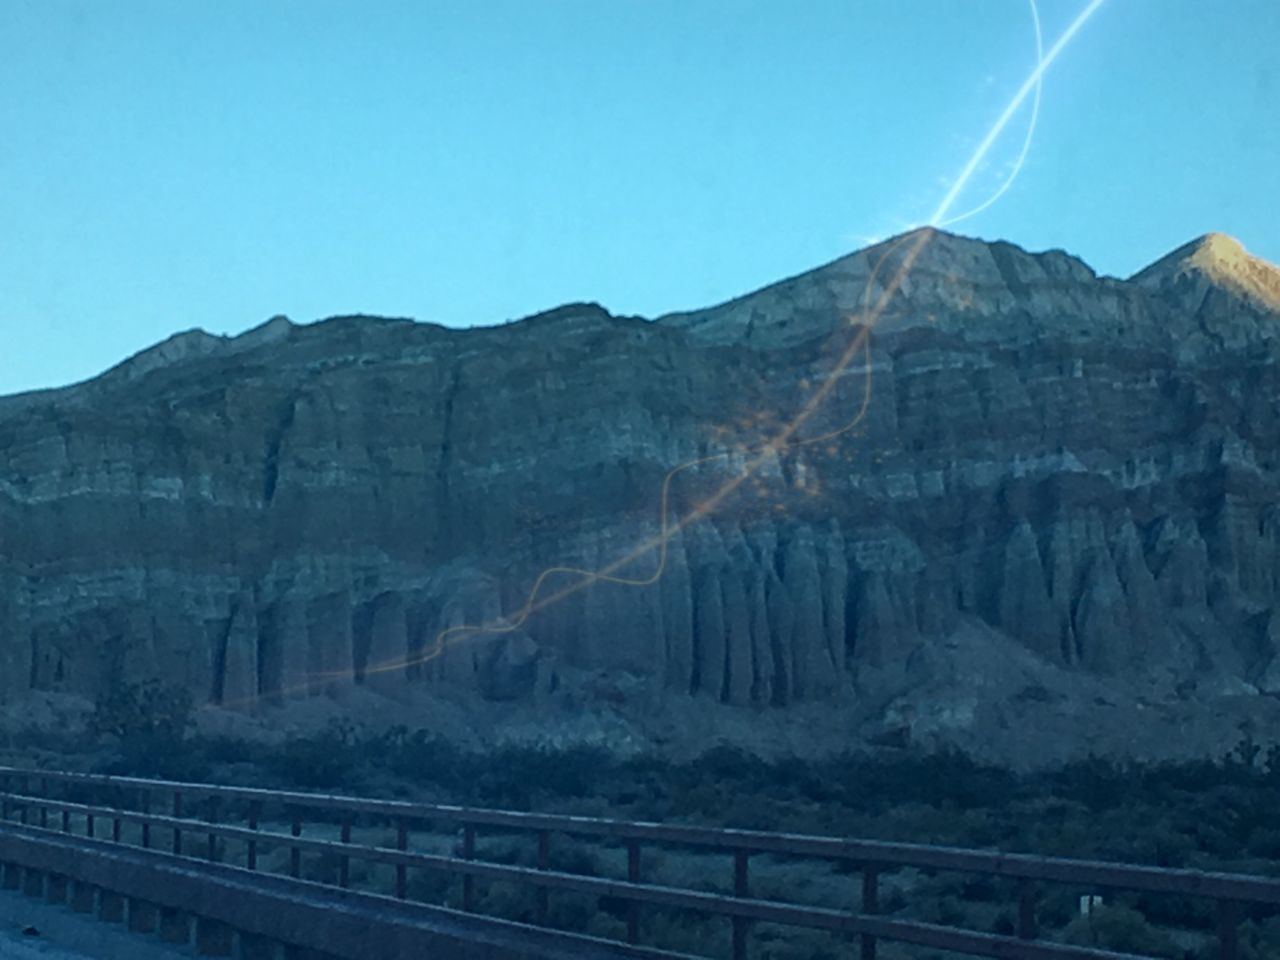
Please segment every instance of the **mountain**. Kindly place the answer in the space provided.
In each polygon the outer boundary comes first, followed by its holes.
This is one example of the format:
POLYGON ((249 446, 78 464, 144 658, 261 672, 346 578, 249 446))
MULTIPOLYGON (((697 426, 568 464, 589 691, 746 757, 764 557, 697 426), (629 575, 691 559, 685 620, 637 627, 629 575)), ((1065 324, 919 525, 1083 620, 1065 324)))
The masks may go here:
POLYGON ((1133 276, 1132 282, 1152 290, 1173 289, 1180 297, 1203 299, 1210 295, 1241 297, 1264 310, 1280 311, 1280 268, 1249 254, 1237 240, 1224 234, 1210 233, 1181 247, 1133 276))
POLYGON ((470 725, 539 738, 643 739, 672 747, 722 737, 817 751, 877 743, 951 744, 1024 764, 1093 751, 1158 756, 1223 749, 1246 727, 1280 730, 1280 348, 1275 269, 1214 234, 1179 249, 1127 281, 1098 276, 1078 258, 927 230, 907 234, 716 307, 648 320, 614 316, 597 304, 571 304, 504 326, 463 330, 371 317, 340 317, 301 327, 281 317, 236 339, 184 333, 81 385, 0 400, 0 697, 52 690, 92 698, 109 685, 152 677, 189 689, 200 703, 260 713, 375 694, 421 720, 442 701, 465 703, 470 725), (663 480, 670 476, 667 523, 692 516, 661 548, 663 480), (614 578, 581 588, 568 568, 608 569, 614 578), (788 442, 761 450, 810 406, 788 442))

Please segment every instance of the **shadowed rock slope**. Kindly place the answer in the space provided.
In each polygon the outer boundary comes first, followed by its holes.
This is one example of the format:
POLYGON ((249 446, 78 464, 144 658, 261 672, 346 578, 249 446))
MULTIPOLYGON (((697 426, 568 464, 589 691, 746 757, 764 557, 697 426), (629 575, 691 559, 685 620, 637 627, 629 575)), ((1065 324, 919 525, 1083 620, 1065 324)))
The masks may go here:
MULTIPOLYGON (((469 638, 420 663, 442 629, 512 615, 545 567, 610 565, 659 533, 662 479, 675 464, 723 453, 674 479, 670 515, 684 515, 741 472, 751 447, 771 438, 825 378, 907 245, 890 241, 718 307, 651 320, 613 316, 595 304, 573 304, 505 326, 464 330, 372 317, 342 317, 299 327, 280 317, 237 339, 182 333, 83 385, 0 399, 0 695, 55 689, 92 697, 107 684, 156 676, 190 688, 198 702, 239 706, 303 699, 359 685, 393 696, 446 684, 491 700, 534 701, 589 674, 630 675, 650 690, 772 711, 810 702, 875 704, 879 725, 965 729, 985 737, 1010 724, 994 703, 1049 702, 1067 719, 1100 681, 1151 707, 1232 697, 1266 706, 1280 691, 1280 351, 1277 270, 1215 234, 1185 246, 1128 281, 1099 277, 1077 258, 934 232, 857 359, 800 435, 829 433, 856 414, 871 376, 871 407, 853 432, 772 455, 711 514, 616 571, 627 578, 663 574, 651 587, 595 584, 537 612, 516 629, 469 638), (959 637, 980 635, 995 658, 974 677, 941 665, 959 637)), ((559 572, 545 581, 544 597, 575 581, 559 572)))

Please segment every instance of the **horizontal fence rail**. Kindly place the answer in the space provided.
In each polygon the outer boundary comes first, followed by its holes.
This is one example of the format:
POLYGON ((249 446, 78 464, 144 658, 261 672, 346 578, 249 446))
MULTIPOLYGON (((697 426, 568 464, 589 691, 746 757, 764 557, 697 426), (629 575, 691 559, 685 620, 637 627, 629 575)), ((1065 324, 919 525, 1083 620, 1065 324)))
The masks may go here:
POLYGON ((861 960, 874 960, 877 940, 886 940, 980 956, 1026 960, 1103 960, 1123 955, 1040 940, 1035 914, 1040 884, 1052 883, 1204 898, 1217 902, 1219 958, 1237 960, 1239 923, 1244 905, 1280 908, 1280 880, 1232 873, 1154 867, 923 845, 496 810, 311 793, 0 767, 0 820, 65 834, 78 825, 85 836, 124 844, 122 825, 137 826, 137 845, 154 850, 160 838, 176 858, 214 861, 220 857, 218 840, 242 844, 245 869, 258 871, 263 850, 288 850, 288 875, 300 878, 303 852, 325 855, 337 863, 336 887, 350 886, 352 860, 394 867, 396 898, 407 899, 408 870, 434 871, 461 877, 463 910, 476 909, 475 880, 504 881, 537 890, 537 921, 546 923, 548 893, 558 890, 626 902, 627 943, 639 941, 639 905, 681 909, 724 918, 731 923, 733 960, 747 960, 750 925, 763 922, 830 932, 858 940, 861 960), (959 872, 1011 879, 1016 886, 1016 934, 1008 936, 879 916, 880 875, 902 867, 959 872), (750 857, 763 854, 845 863, 860 873, 860 884, 850 891, 848 911, 752 897, 750 890, 750 857), (732 861, 732 895, 644 882, 641 876, 641 843, 724 854, 732 861), (551 870, 549 852, 552 835, 587 837, 626 848, 627 880, 551 870), (537 867, 490 862, 476 856, 477 829, 531 835, 537 839, 537 867), (442 822, 462 831, 451 856, 408 849, 412 833, 442 822), (395 847, 351 841, 356 816, 373 819, 395 831, 395 847), (340 841, 303 835, 307 826, 340 829, 340 841), (204 817, 190 815, 202 801, 204 817))

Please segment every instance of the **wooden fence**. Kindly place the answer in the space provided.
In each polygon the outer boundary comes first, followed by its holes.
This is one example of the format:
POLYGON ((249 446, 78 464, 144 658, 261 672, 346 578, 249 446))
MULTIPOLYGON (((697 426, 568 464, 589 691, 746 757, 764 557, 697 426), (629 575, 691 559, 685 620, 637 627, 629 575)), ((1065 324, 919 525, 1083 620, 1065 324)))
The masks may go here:
POLYGON ((189 860, 219 860, 219 841, 238 852, 237 864, 249 871, 261 870, 260 854, 265 845, 289 850, 288 875, 300 878, 303 852, 326 854, 339 864, 333 886, 350 887, 352 860, 394 866, 394 897, 407 900, 409 870, 438 871, 461 877, 463 911, 476 910, 476 881, 509 881, 536 891, 536 922, 546 924, 550 892, 569 891, 626 903, 626 942, 640 940, 640 911, 645 905, 690 910, 727 919, 732 929, 732 958, 748 960, 751 924, 762 922, 827 931, 859 941, 861 960, 875 960, 877 942, 884 940, 979 956, 1028 960, 1100 960, 1117 954, 1038 939, 1037 906, 1043 884, 1056 884, 1204 898, 1216 903, 1220 960, 1236 960, 1241 912, 1251 904, 1280 909, 1280 880, 1249 875, 1163 868, 923 845, 413 803, 368 798, 0 767, 0 830, 6 821, 65 834, 77 831, 100 840, 125 843, 123 825, 134 824, 132 843, 189 860), (885 917, 880 910, 881 875, 901 867, 1008 878, 1016 889, 1016 925, 1012 936, 885 917), (753 897, 751 859, 765 854, 846 864, 855 873, 847 909, 839 910, 753 897), (646 882, 641 872, 641 851, 646 844, 724 854, 732 895, 646 882), (570 873, 551 869, 551 845, 556 834, 587 838, 626 849, 626 880, 570 873), (536 841, 536 866, 488 862, 477 856, 477 832, 523 833, 536 841), (414 833, 440 833, 442 823, 458 833, 457 848, 447 855, 410 850, 414 833), (394 829, 394 847, 352 841, 357 819, 394 829), (316 828, 338 833, 338 840, 314 836, 316 828))

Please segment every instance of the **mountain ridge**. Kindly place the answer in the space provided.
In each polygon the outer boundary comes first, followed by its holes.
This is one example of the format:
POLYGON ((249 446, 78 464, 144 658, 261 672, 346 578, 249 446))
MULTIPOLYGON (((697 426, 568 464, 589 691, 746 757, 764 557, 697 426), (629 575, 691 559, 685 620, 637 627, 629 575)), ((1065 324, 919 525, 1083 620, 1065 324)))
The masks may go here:
MULTIPOLYGON (((1009 341, 1059 333, 1057 319, 1068 316, 1086 323, 1085 335, 1137 337, 1164 348, 1170 345, 1169 332, 1152 319, 1151 297, 1164 295, 1198 310, 1206 289, 1189 291, 1100 276, 1080 258, 1056 249, 1034 254, 1005 241, 988 242, 923 227, 835 260, 829 263, 711 307, 665 315, 657 320, 686 330, 703 342, 793 345, 805 339, 833 334, 841 321, 855 320, 870 306, 884 300, 877 326, 887 331, 941 322, 946 328, 962 336, 988 335, 1009 341), (923 233, 925 238, 899 289, 885 299, 885 286, 923 233)), ((1207 282, 1234 303, 1241 295, 1238 285, 1221 283, 1216 275, 1207 282)), ((1189 325, 1184 332, 1198 347, 1208 334, 1189 325)), ((1270 306, 1245 297, 1253 312, 1271 312, 1270 306)), ((1239 336, 1252 337, 1257 331, 1238 331, 1239 336)), ((1171 253, 1152 264, 1164 263, 1171 253)))
MULTIPOLYGON (((815 723, 814 751, 883 739, 931 747, 953 745, 1011 763, 1097 752, 1151 756, 1232 746, 1244 721, 1280 731, 1280 422, 1269 399, 1280 394, 1280 349, 1273 315, 1240 298, 1099 277, 1068 255, 944 237, 923 270, 893 296, 857 362, 840 372, 796 441, 768 452, 751 478, 742 470, 832 373, 874 264, 865 255, 700 312, 652 321, 614 316, 596 303, 568 304, 512 324, 462 330, 357 315, 299 326, 279 317, 232 348, 193 334, 87 385, 0 402, 0 699, 57 693, 92 699, 112 685, 155 676, 213 711, 273 712, 373 695, 412 718, 457 695, 480 727, 523 737, 704 742, 753 723, 815 723), (668 518, 690 517, 661 552, 644 550, 616 570, 634 585, 595 582, 521 618, 543 570, 610 567, 664 530, 660 496, 673 469, 686 464, 669 486, 668 518), (1182 742, 1168 742, 1171 723, 1195 725, 1182 742), (510 630, 466 633, 503 617, 510 630), (470 637, 436 650, 441 635, 470 637)), ((546 583, 542 599, 574 584, 563 570, 546 583)))
MULTIPOLYGON (((848 273, 865 281, 877 261, 924 233, 929 237, 912 269, 924 273, 962 276, 955 268, 981 260, 974 254, 989 253, 998 270, 1009 271, 1008 260, 1050 265, 1045 274, 1069 277, 1080 282, 1120 283, 1157 291, 1193 272, 1202 275, 1207 282, 1269 311, 1280 311, 1280 267, 1248 254, 1237 240, 1221 233, 1208 233, 1171 250, 1124 280, 1101 276, 1083 259, 1057 247, 1034 253, 1005 240, 987 241, 929 227, 913 229, 713 305, 665 313, 650 320, 686 328, 696 325, 696 319, 719 313, 772 293, 836 274, 848 273)), ((283 315, 277 315, 237 335, 212 334, 199 327, 180 332, 141 350, 99 374, 79 382, 0 396, 0 413, 5 401, 71 389, 110 377, 129 378, 142 375, 154 368, 222 352, 244 351, 288 336, 291 330, 341 319, 358 319, 361 315, 327 318, 299 325, 283 315)), ((445 330, 484 330, 530 321, 539 322, 596 312, 612 318, 614 314, 597 302, 566 303, 511 320, 486 325, 452 328, 421 321, 406 321, 445 330)), ((405 318, 369 316, 370 320, 405 322, 405 318)), ((1021 282, 1014 267, 1011 275, 1014 286, 1021 282)))

